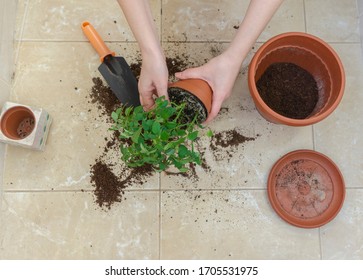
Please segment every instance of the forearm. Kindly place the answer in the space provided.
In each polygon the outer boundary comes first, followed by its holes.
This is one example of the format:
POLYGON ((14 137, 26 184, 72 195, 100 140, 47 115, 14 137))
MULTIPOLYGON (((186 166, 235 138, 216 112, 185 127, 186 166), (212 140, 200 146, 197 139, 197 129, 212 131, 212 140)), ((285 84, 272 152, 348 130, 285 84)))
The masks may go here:
POLYGON ((131 29, 139 45, 141 52, 143 56, 155 55, 159 55, 163 54, 151 12, 148 0, 118 0, 118 2, 121 7, 131 29))
POLYGON ((257 39, 264 29, 280 5, 284 0, 251 0, 248 8, 244 18, 240 25, 238 30, 227 51, 228 54, 233 57, 234 62, 240 66, 250 50, 255 43, 257 39))

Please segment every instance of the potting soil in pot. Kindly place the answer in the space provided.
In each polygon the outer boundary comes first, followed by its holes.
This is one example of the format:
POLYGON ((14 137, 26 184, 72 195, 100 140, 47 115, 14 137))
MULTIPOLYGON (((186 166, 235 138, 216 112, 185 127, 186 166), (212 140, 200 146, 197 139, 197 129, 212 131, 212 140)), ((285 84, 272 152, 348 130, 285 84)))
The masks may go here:
POLYGON ((313 76, 306 70, 292 63, 274 63, 268 67, 256 84, 259 93, 264 102, 274 111, 286 117, 296 119, 305 119, 312 113, 318 101, 319 96, 317 84, 313 76))
POLYGON ((207 117, 207 111, 205 107, 199 99, 195 96, 187 91, 183 90, 179 88, 173 88, 173 87, 168 90, 170 101, 176 104, 180 104, 184 103, 186 104, 184 110, 183 109, 182 123, 188 123, 192 122, 195 117, 197 117, 197 123, 201 123, 205 121, 207 117))

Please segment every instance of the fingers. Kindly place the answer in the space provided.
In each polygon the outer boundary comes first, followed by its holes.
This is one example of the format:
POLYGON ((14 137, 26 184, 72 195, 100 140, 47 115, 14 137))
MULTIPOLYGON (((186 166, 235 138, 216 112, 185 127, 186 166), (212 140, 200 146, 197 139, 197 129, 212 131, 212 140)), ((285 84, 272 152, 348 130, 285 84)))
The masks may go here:
POLYGON ((159 85, 156 89, 156 92, 158 97, 165 96, 165 99, 168 100, 169 100, 168 95, 168 86, 167 82, 164 86, 164 84, 160 86, 159 85))
POLYGON ((161 85, 150 90, 145 91, 139 90, 140 94, 140 102, 146 112, 147 111, 151 110, 154 106, 155 102, 155 97, 158 97, 165 96, 166 101, 167 100, 169 100, 168 95, 168 90, 167 92, 168 87, 166 83, 166 85, 161 85))
POLYGON ((221 108, 223 101, 224 100, 218 99, 214 100, 213 101, 211 111, 208 116, 208 117, 204 123, 202 124, 207 124, 213 120, 218 114, 221 108))
POLYGON ((145 111, 148 111, 152 109, 155 103, 153 96, 153 92, 149 93, 140 94, 140 102, 143 107, 145 111))
POLYGON ((182 80, 192 78, 190 79, 201 78, 200 72, 199 69, 201 67, 197 67, 195 68, 191 68, 184 70, 185 71, 175 73, 175 77, 182 80))

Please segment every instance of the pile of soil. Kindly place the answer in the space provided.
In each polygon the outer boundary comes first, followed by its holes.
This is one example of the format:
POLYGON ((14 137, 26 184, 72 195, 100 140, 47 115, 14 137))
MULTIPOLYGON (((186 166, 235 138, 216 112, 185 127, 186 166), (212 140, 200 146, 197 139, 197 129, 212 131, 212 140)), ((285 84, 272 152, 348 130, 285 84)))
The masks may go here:
POLYGON ((95 199, 96 203, 102 208, 106 207, 109 210, 114 203, 122 201, 122 196, 124 193, 124 189, 134 184, 142 184, 146 182, 146 177, 153 175, 153 170, 151 166, 145 165, 146 166, 131 169, 129 175, 125 179, 121 179, 120 176, 115 175, 113 171, 111 170, 110 165, 105 162, 100 158, 91 166, 91 182, 95 187, 94 191, 95 199))
POLYGON ((268 67, 256 84, 259 93, 264 102, 274 111, 286 117, 296 119, 305 119, 312 113, 318 101, 319 96, 317 84, 313 76, 306 70, 292 63, 274 63, 268 67))

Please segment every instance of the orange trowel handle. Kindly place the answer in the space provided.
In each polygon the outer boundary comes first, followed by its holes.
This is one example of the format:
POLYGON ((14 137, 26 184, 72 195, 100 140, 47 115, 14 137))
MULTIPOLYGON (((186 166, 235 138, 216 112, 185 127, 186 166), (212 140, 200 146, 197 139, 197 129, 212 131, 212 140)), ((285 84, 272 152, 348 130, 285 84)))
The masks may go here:
POLYGON ((98 33, 95 29, 89 22, 86 21, 82 23, 82 29, 84 33, 88 39, 99 55, 100 57, 101 62, 103 62, 105 57, 109 55, 115 56, 115 53, 110 50, 106 45, 98 33))

